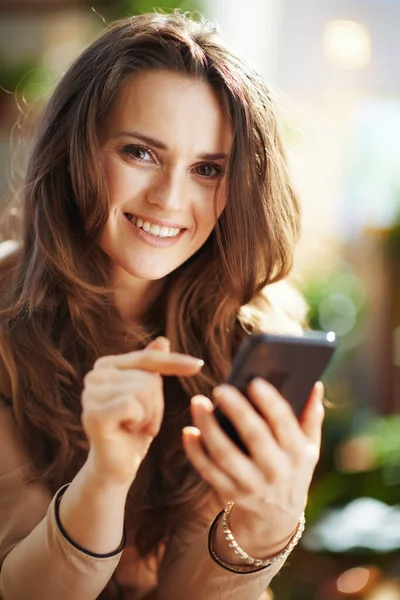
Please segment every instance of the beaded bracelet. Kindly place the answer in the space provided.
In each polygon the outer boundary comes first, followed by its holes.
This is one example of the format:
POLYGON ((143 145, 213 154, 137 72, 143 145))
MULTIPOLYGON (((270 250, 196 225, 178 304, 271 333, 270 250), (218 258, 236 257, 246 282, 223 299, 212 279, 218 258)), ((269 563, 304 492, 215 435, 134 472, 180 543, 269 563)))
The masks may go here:
POLYGON ((221 522, 224 511, 221 511, 216 517, 212 523, 209 530, 208 539, 208 547, 209 553, 211 557, 216 564, 228 571, 237 574, 247 574, 254 573, 263 570, 269 567, 255 567, 251 565, 245 564, 235 564, 229 563, 221 559, 217 554, 214 549, 213 542, 214 534, 220 522, 221 522))
POLYGON ((295 531, 289 542, 281 552, 274 556, 264 560, 251 558, 247 553, 243 551, 234 538, 229 525, 229 516, 235 503, 233 501, 229 501, 225 509, 218 514, 211 525, 209 533, 208 546, 209 552, 213 560, 220 566, 229 571, 240 574, 253 573, 263 570, 271 566, 275 562, 286 559, 287 557, 300 540, 305 527, 305 517, 303 512, 295 531), (216 553, 213 546, 213 537, 216 529, 221 521, 226 540, 236 555, 243 559, 246 564, 235 564, 229 563, 221 559, 216 553))
POLYGON ((234 505, 234 501, 229 501, 224 509, 222 517, 222 526, 225 536, 226 541, 228 541, 229 547, 233 549, 234 553, 242 559, 243 559, 246 564, 255 566, 256 567, 266 567, 278 561, 286 559, 293 549, 298 543, 305 528, 305 516, 303 511, 295 531, 288 543, 283 550, 274 556, 264 560, 260 559, 256 559, 250 556, 239 546, 234 537, 230 528, 229 517, 234 505))

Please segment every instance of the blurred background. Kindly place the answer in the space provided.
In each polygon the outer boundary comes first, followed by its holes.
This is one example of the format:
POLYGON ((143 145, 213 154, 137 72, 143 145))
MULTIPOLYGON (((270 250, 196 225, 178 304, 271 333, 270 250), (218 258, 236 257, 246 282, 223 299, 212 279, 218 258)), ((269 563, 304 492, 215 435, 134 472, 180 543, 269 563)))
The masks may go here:
POLYGON ((312 487, 308 511, 308 528, 301 544, 271 588, 271 598, 278 600, 400 600, 400 99, 400 0, 199 0, 154 2, 143 0, 0 0, 0 196, 6 199, 21 180, 35 119, 63 71, 111 20, 157 8, 195 10, 217 21, 227 42, 265 76, 280 104, 292 174, 303 206, 303 236, 297 252, 294 280, 307 299, 312 328, 336 331, 340 347, 325 377, 328 402, 322 456, 312 487))

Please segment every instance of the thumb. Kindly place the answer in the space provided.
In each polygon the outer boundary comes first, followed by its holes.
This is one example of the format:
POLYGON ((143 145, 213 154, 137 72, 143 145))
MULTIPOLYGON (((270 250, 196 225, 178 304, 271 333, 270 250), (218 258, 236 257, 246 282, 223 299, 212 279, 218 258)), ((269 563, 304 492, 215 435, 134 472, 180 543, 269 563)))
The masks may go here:
POLYGON ((169 352, 170 350, 170 342, 166 337, 160 336, 150 342, 146 347, 146 349, 156 350, 160 350, 165 352, 169 352))

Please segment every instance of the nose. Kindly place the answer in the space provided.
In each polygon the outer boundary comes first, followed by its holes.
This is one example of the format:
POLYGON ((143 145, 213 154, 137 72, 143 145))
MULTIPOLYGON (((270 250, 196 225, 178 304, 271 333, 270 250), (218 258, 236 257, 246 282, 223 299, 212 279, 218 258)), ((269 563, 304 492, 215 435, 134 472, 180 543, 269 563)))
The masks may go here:
POLYGON ((147 193, 147 200, 150 204, 158 206, 164 210, 172 213, 181 210, 184 204, 187 193, 187 178, 184 173, 177 167, 159 171, 147 193))

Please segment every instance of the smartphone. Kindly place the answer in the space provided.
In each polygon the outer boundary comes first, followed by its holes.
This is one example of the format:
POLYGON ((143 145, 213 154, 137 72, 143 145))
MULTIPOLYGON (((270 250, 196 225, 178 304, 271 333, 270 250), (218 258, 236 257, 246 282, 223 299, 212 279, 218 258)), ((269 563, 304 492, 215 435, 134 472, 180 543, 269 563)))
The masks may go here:
MULTIPOLYGON (((295 414, 299 416, 304 407, 314 385, 321 377, 336 348, 335 334, 330 332, 307 331, 300 335, 259 334, 250 336, 244 341, 233 360, 230 374, 226 382, 234 386, 248 398, 247 386, 255 377, 260 377, 270 382, 291 405, 295 414)), ((230 421, 217 406, 214 413, 221 427, 225 432, 244 452, 248 452, 236 430, 230 421)))

